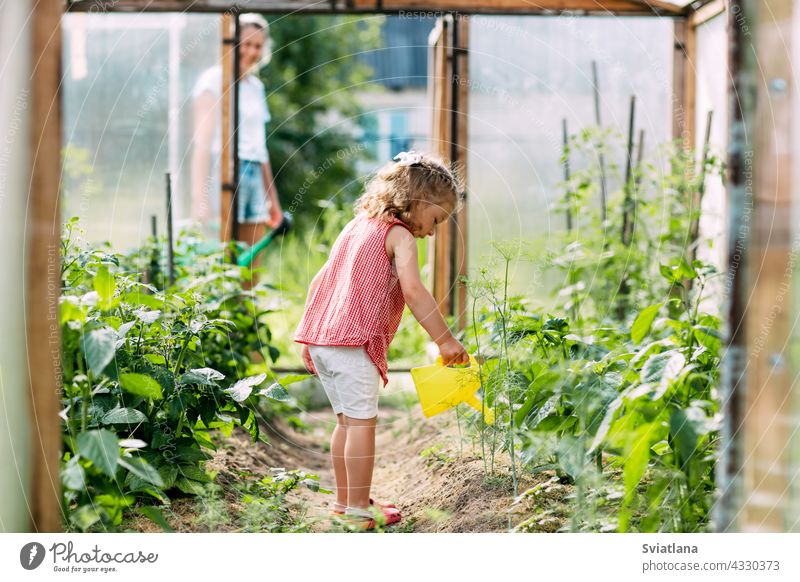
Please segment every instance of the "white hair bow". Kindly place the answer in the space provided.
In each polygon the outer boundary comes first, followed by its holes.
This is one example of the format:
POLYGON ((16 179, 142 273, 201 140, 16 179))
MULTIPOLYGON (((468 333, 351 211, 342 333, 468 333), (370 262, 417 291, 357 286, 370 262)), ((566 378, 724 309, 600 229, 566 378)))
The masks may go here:
POLYGON ((396 160, 399 165, 404 166, 409 166, 421 163, 423 157, 421 153, 416 153, 413 149, 407 152, 400 152, 392 159, 396 160))

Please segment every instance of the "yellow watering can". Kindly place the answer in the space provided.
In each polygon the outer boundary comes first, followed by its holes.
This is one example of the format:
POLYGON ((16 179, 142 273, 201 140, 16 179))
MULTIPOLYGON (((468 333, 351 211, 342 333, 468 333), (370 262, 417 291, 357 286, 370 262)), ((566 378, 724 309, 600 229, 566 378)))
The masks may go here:
MULTIPOLYGON (((475 358, 470 355, 470 367, 454 367, 444 366, 441 356, 438 356, 435 365, 417 367, 410 370, 425 417, 430 417, 454 407, 463 402, 480 412, 482 408, 482 403, 475 394, 480 387, 479 367, 475 358)), ((492 424, 494 420, 494 412, 487 406, 484 412, 484 419, 487 424, 492 424)))

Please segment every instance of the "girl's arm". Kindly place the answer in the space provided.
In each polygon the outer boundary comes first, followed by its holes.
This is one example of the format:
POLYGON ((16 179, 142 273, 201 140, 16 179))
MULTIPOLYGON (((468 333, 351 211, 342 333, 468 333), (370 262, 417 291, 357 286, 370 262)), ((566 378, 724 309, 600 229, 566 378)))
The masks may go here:
MULTIPOLYGON (((312 374, 318 374, 309 353, 307 344, 303 344, 301 350, 301 356, 305 366, 312 374)), ((323 271, 321 270, 312 280, 310 284, 308 293, 304 308, 304 312, 308 307, 309 303, 315 292, 319 284, 320 274, 323 271)))
POLYGON ((468 363, 469 357, 463 345, 454 337, 442 315, 435 300, 422 283, 419 270, 417 246, 413 235, 406 229, 400 226, 395 226, 390 229, 386 239, 386 249, 389 256, 394 258, 400 284, 406 303, 414 316, 439 347, 444 365, 468 363))

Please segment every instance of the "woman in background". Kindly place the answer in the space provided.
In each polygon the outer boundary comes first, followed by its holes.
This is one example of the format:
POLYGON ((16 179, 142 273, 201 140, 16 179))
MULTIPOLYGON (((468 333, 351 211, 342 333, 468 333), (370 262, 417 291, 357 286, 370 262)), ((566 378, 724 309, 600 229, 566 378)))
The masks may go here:
MULTIPOLYGON (((267 227, 274 228, 281 223, 283 216, 274 182, 266 144, 266 124, 270 119, 264 86, 256 75, 259 68, 268 62, 270 57, 268 23, 259 14, 244 14, 239 17, 241 25, 239 50, 241 74, 239 80, 239 125, 234 134, 238 139, 239 169, 238 192, 238 240, 252 245, 265 236, 267 227)), ((219 183, 219 162, 221 150, 220 111, 222 88, 222 68, 218 65, 204 72, 197 81, 192 93, 194 104, 194 127, 192 165, 192 219, 200 223, 208 234, 219 237, 220 219, 219 191, 214 186, 219 183)))

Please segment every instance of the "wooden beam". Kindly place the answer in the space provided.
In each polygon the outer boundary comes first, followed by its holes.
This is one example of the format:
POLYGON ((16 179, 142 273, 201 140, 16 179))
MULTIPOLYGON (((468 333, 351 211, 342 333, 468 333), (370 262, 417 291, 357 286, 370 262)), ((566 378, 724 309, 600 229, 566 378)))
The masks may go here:
MULTIPOLYGON (((464 186, 464 196, 468 191, 467 177, 468 159, 468 139, 469 55, 469 18, 458 15, 454 21, 458 31, 454 67, 454 77, 453 90, 456 96, 453 106, 456 129, 454 133, 452 161, 461 172, 464 186)), ((451 236, 454 246, 454 279, 451 286, 452 292, 455 296, 453 313, 456 319, 456 327, 460 332, 465 328, 467 312, 467 289, 465 284, 459 281, 459 277, 466 277, 468 273, 468 199, 466 199, 463 207, 453 221, 453 231, 451 236)))
MULTIPOLYGON (((798 40, 792 36, 793 0, 743 0, 744 14, 754 14, 753 34, 740 39, 751 53, 754 42, 756 67, 746 72, 755 78, 755 109, 744 112, 752 117, 752 143, 753 215, 749 254, 751 258, 746 271, 749 301, 746 316, 746 339, 748 351, 743 434, 743 504, 740 529, 746 532, 786 532, 791 467, 788 445, 791 434, 800 424, 791 414, 792 378, 787 347, 790 337, 789 288, 795 263, 792 245, 792 148, 792 89, 795 84, 792 73, 791 45, 798 40)), ((742 28, 742 22, 734 22, 734 28, 742 28)))
POLYGON ((28 362, 30 385, 32 452, 31 460, 33 469, 31 495, 32 527, 35 532, 60 532, 62 528, 60 473, 61 433, 59 413, 61 408, 61 342, 59 308, 61 280, 59 185, 61 165, 61 101, 59 92, 61 55, 61 6, 58 2, 32 2, 31 23, 31 138, 30 142, 31 176, 29 196, 30 203, 26 301, 28 362))
POLYGON ((687 19, 674 20, 673 80, 673 119, 672 136, 673 140, 680 140, 685 148, 694 148, 695 142, 696 82, 696 29, 690 26, 687 19))
MULTIPOLYGON (((431 151, 445 160, 451 155, 452 133, 451 105, 452 101, 452 17, 439 18, 431 35, 432 42, 431 53, 430 79, 432 116, 431 151)), ((436 227, 434 236, 430 239, 428 255, 432 276, 432 294, 444 316, 450 315, 452 311, 450 288, 451 274, 451 223, 445 222, 436 227)))
POLYGON ((702 5, 692 12, 691 13, 688 18, 690 26, 695 28, 701 25, 715 17, 723 13, 726 9, 726 0, 714 0, 702 5))
POLYGON ((411 0, 332 0, 326 3, 315 0, 252 0, 245 2, 233 2, 229 0, 67 0, 68 11, 117 12, 228 12, 239 10, 267 13, 380 13, 399 14, 405 12, 437 13, 455 11, 467 14, 508 14, 553 15, 568 13, 572 15, 598 15, 679 16, 687 14, 691 9, 660 0, 535 0, 411 0))
POLYGON ((221 118, 221 135, 220 174, 221 178, 220 231, 221 242, 230 242, 233 238, 233 216, 231 212, 232 190, 233 179, 231 159, 231 92, 233 69, 233 52, 234 48, 232 43, 233 31, 233 14, 227 13, 222 15, 221 22, 222 59, 221 118))
POLYGON ((798 516, 791 513, 792 477, 797 468, 790 455, 791 438, 800 424, 793 413, 792 371, 789 361, 791 287, 797 249, 792 249, 792 175, 793 165, 791 100, 794 84, 790 54, 794 47, 792 0, 732 0, 729 11, 730 59, 730 131, 728 164, 729 222, 728 269, 722 392, 723 413, 722 444, 717 476, 720 498, 716 507, 718 531, 781 532, 796 526, 798 516))
MULTIPOLYGON (((667 2, 654 1, 650 2, 634 0, 537 0, 533 3, 529 0, 384 0, 379 4, 383 10, 425 11, 456 11, 464 13, 540 13, 577 12, 615 14, 629 13, 644 14, 671 14, 680 15, 685 12, 683 8, 667 2)), ((353 0, 353 7, 363 9, 376 8, 376 0, 353 0)))

